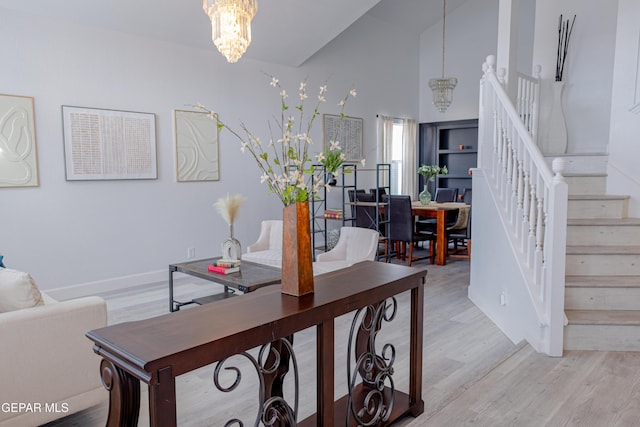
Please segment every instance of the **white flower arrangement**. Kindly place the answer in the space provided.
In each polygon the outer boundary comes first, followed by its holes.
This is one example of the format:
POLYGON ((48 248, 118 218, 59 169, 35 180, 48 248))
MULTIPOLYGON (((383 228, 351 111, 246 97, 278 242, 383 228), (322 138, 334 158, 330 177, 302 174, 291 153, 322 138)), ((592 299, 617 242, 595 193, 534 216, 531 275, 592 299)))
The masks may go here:
MULTIPOLYGON (((201 104, 196 105, 199 109, 207 112, 212 119, 217 120, 219 130, 225 129, 232 133, 240 142, 240 147, 243 152, 248 151, 253 157, 262 173, 260 181, 267 184, 271 192, 275 193, 285 206, 298 202, 307 201, 326 185, 321 176, 315 176, 315 169, 309 154, 312 143, 311 132, 314 121, 320 113, 320 106, 326 102, 327 87, 326 83, 320 86, 317 97, 313 101, 313 109, 309 117, 305 118, 305 102, 309 102, 306 81, 301 82, 298 88, 298 101, 293 108, 297 111, 295 115, 290 114, 290 106, 286 90, 282 88, 278 79, 269 74, 271 86, 279 90, 280 104, 280 117, 273 126, 269 123, 271 134, 268 143, 264 143, 241 122, 242 134, 236 131, 219 119, 218 115, 201 104), (272 135, 274 128, 280 132, 277 136, 272 135)), ((337 104, 340 108, 340 117, 345 119, 344 109, 349 98, 356 97, 356 91, 352 88, 337 104)), ((339 135, 335 135, 331 142, 332 152, 340 150, 339 135)), ((323 153, 319 153, 317 160, 322 163, 323 153)))

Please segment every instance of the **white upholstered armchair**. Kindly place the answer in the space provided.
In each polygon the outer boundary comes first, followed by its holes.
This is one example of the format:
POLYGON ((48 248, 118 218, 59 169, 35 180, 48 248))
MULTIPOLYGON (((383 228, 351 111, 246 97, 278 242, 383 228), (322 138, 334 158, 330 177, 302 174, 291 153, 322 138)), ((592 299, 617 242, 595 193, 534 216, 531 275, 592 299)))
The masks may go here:
POLYGON ((376 230, 366 228, 354 227, 342 227, 340 230, 340 236, 336 245, 332 250, 317 255, 314 265, 314 274, 320 274, 339 269, 348 267, 358 262, 369 260, 375 260, 378 248, 379 234, 376 230))

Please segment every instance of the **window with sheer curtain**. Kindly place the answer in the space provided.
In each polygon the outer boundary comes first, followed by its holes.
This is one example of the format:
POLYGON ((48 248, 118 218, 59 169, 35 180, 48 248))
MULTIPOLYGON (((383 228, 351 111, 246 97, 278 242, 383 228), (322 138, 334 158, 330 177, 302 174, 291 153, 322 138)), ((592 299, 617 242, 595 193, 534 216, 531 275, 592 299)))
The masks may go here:
POLYGON ((395 118, 380 115, 378 118, 378 136, 379 158, 381 163, 386 163, 391 164, 391 193, 409 195, 415 199, 417 195, 416 182, 417 130, 416 120, 395 118))

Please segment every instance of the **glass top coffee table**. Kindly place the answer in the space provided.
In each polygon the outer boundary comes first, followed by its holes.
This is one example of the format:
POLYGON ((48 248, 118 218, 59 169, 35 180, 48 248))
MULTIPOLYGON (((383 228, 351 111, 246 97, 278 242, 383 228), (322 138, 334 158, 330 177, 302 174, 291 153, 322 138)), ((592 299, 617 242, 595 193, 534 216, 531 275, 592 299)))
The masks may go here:
POLYGON ((275 267, 244 261, 241 262, 240 272, 225 274, 221 274, 208 271, 208 265, 221 257, 217 257, 169 265, 169 297, 170 311, 173 312, 179 310, 181 306, 191 304, 203 304, 218 300, 225 299, 234 296, 236 290, 246 293, 268 285, 276 284, 281 282, 281 270, 275 267), (174 300, 173 272, 178 272, 193 276, 214 282, 224 286, 224 292, 183 302, 174 300))

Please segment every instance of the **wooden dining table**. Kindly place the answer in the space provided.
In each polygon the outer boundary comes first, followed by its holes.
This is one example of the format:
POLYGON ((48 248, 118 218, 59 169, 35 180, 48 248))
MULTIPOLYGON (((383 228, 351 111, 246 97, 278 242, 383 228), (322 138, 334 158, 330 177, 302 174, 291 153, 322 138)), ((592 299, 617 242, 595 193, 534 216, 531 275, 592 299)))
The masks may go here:
POLYGON ((419 202, 412 202, 412 214, 416 217, 436 218, 436 265, 446 265, 447 251, 448 246, 446 225, 447 213, 453 210, 459 210, 468 213, 469 205, 462 203, 451 202, 443 203, 432 202, 428 205, 424 205, 419 202))

